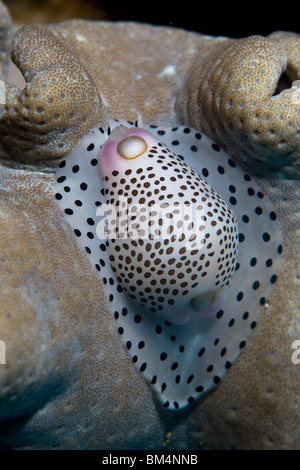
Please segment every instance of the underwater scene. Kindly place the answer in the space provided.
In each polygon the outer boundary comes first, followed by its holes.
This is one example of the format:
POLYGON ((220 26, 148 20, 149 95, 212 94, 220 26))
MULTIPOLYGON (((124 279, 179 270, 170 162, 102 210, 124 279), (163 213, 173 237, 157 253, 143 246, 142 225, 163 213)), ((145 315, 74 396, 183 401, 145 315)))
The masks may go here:
POLYGON ((289 12, 279 12, 270 19, 249 11, 249 22, 238 21, 226 6, 209 6, 206 14, 196 16, 192 2, 164 9, 159 5, 126 4, 116 1, 8 0, 0 3, 0 292, 0 450, 101 450, 103 465, 199 464, 201 450, 300 450, 300 288, 300 163, 300 30, 289 12))

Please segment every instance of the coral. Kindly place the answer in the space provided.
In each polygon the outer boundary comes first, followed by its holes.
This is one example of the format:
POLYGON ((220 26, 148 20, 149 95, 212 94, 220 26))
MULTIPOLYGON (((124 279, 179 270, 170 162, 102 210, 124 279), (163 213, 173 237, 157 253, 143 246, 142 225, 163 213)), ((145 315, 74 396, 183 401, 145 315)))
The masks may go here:
POLYGON ((89 75, 81 64, 64 45, 63 41, 57 41, 49 29, 38 25, 34 29, 33 34, 27 35, 25 27, 24 34, 20 31, 19 38, 13 50, 13 60, 23 74, 28 85, 21 91, 14 85, 8 83, 6 93, 6 112, 2 120, 0 127, 2 134, 0 151, 4 160, 9 159, 15 162, 15 165, 36 165, 41 169, 49 167, 62 158, 65 153, 70 151, 76 140, 85 133, 99 121, 105 123, 105 111, 99 93, 89 75), (36 51, 32 58, 28 59, 26 50, 36 51))
MULTIPOLYGON (((291 33, 275 33, 266 38, 257 36, 239 40, 209 37, 172 28, 126 23, 111 23, 74 20, 58 24, 25 26, 14 37, 12 58, 23 74, 27 84, 21 92, 15 85, 7 84, 7 104, 3 108, 0 122, 1 194, 1 292, 0 337, 7 345, 7 365, 0 365, 0 433, 2 446, 13 448, 185 449, 206 448, 299 448, 299 369, 291 360, 293 341, 299 338, 299 183, 298 179, 299 125, 297 90, 290 88, 276 94, 277 85, 284 70, 291 80, 299 78, 297 59, 300 41, 299 36, 291 33), (55 198, 55 168, 95 124, 106 126, 109 118, 142 119, 145 123, 169 126, 182 124, 193 125, 215 140, 243 166, 270 199, 277 214, 284 238, 281 271, 271 296, 265 304, 257 326, 241 355, 220 384, 191 407, 175 413, 162 409, 146 383, 135 369, 120 340, 110 307, 108 289, 103 285, 77 241, 55 198)), ((9 50, 9 29, 6 21, 1 43, 9 50)), ((1 73, 6 77, 7 55, 1 57, 1 73)))
POLYGON ((300 138, 299 126, 300 94, 296 87, 290 87, 277 94, 277 88, 283 74, 290 77, 290 82, 300 74, 299 55, 300 50, 299 37, 296 33, 286 33, 276 32, 267 37, 253 36, 232 42, 226 41, 205 58, 205 67, 203 60, 195 60, 185 84, 180 93, 177 102, 178 118, 202 130, 218 142, 233 156, 237 159, 250 160, 252 169, 255 164, 259 173, 264 168, 280 171, 281 175, 285 173, 299 176, 299 163, 298 159, 300 138))

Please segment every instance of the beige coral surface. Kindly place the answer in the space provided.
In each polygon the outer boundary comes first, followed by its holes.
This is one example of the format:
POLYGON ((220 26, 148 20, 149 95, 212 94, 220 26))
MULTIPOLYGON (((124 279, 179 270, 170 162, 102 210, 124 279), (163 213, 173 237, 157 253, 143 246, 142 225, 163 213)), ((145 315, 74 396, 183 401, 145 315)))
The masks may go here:
POLYGON ((291 87, 275 94, 281 75, 300 76, 300 36, 292 33, 276 33, 267 38, 258 36, 238 40, 210 37, 173 28, 127 23, 111 23, 74 20, 52 25, 28 25, 17 33, 13 48, 13 60, 23 73, 27 84, 21 92, 15 85, 7 85, 7 100, 0 123, 0 155, 2 163, 0 178, 1 282, 0 337, 7 345, 7 365, 0 365, 0 441, 3 448, 138 449, 249 449, 300 448, 300 406, 298 388, 300 368, 291 361, 293 340, 300 339, 299 256, 299 171, 300 107, 295 89, 291 87), (255 175, 257 182, 270 197, 279 217, 284 239, 282 267, 278 281, 246 348, 219 386, 191 407, 174 413, 162 410, 149 388, 133 367, 119 339, 104 288, 78 245, 54 198, 54 168, 94 124, 105 125, 109 117, 134 120, 140 116, 146 123, 172 125, 182 123, 193 125, 213 138, 249 172, 255 175))

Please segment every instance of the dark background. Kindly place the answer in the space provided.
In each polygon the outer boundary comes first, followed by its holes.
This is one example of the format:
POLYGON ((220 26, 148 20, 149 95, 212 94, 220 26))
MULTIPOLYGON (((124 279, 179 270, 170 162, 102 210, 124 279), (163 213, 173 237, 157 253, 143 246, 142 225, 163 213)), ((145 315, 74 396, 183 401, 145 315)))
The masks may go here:
POLYGON ((238 3, 228 2, 230 1, 217 2, 213 0, 200 1, 178 0, 173 3, 155 0, 154 2, 149 1, 149 6, 142 2, 134 2, 135 8, 128 8, 131 2, 110 2, 106 0, 103 4, 115 3, 119 5, 119 11, 123 14, 131 16, 138 21, 148 21, 155 24, 162 24, 175 26, 211 35, 220 35, 234 37, 243 37, 255 34, 259 34, 266 35, 276 30, 283 30, 300 32, 300 4, 297 2, 273 2, 242 0, 238 3), (168 4, 168 8, 163 6, 168 4))
POLYGON ((298 2, 287 2, 283 3, 248 0, 237 3, 229 2, 216 2, 212 0, 201 1, 179 0, 172 1, 144 0, 137 1, 123 0, 43 0, 4 0, 10 10, 14 23, 49 22, 54 22, 72 18, 82 18, 118 21, 118 20, 137 21, 183 28, 211 35, 220 35, 232 37, 243 37, 255 34, 266 35, 276 30, 282 30, 300 32, 300 8, 298 2))

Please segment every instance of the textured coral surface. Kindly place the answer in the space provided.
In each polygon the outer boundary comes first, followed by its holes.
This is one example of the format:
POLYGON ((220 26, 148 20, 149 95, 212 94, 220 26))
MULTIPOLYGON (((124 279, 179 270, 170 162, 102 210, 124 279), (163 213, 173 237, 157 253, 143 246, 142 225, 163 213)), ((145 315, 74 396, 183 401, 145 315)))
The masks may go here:
MULTIPOLYGON (((1 291, 0 320, 0 337, 7 345, 7 365, 0 365, 0 440, 3 448, 142 449, 249 449, 300 448, 299 367, 291 362, 291 342, 299 338, 299 143, 300 127, 299 108, 293 87, 274 94, 281 75, 287 68, 299 77, 300 38, 297 34, 277 33, 267 38, 257 36, 239 40, 209 37, 176 29, 126 23, 87 22, 78 20, 47 26, 37 25, 27 26, 18 32, 13 47, 13 59, 24 75, 27 84, 23 91, 12 85, 7 85, 7 105, 2 107, 0 153, 3 164, 0 175, 1 291), (246 348, 219 386, 193 406, 174 413, 162 409, 145 383, 134 369, 119 339, 104 289, 55 203, 53 187, 55 166, 76 144, 81 136, 96 124, 106 125, 108 117, 134 119, 141 117, 148 123, 171 125, 181 123, 194 125, 216 140, 250 172, 270 198, 279 216, 284 238, 284 251, 279 279, 246 348)), ((1 4, 3 31, 7 31, 7 16, 1 4)), ((6 54, 1 56, 2 78, 6 73, 6 54)), ((1 36, 1 46, 9 47, 8 39, 1 36)))

